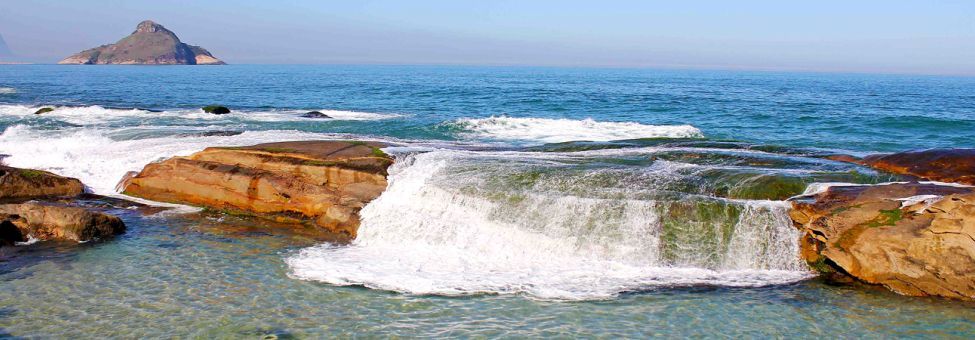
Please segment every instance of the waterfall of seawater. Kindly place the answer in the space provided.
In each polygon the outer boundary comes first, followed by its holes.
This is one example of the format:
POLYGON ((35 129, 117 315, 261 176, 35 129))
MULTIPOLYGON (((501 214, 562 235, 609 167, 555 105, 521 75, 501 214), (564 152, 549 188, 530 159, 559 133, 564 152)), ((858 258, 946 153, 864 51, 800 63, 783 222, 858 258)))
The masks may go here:
POLYGON ((607 165, 589 158, 552 153, 438 151, 401 156, 390 171, 388 191, 362 210, 362 222, 357 239, 349 246, 324 245, 303 250, 287 259, 294 277, 343 285, 357 285, 417 294, 458 295, 480 293, 520 293, 539 298, 572 299, 610 298, 622 292, 652 289, 656 287, 696 285, 756 286, 794 282, 810 276, 805 266, 798 258, 798 234, 787 217, 788 205, 780 201, 733 200, 662 189, 696 173, 685 164, 657 161, 647 168, 607 165))

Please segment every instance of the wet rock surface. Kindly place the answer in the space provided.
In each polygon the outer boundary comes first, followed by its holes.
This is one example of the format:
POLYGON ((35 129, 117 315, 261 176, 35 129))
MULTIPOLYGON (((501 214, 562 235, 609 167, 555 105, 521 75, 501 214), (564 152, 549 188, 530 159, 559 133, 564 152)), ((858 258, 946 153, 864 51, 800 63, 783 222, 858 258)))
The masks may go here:
POLYGON ((929 150, 896 153, 885 155, 872 155, 864 158, 863 163, 876 169, 899 174, 911 175, 926 180, 975 185, 975 149, 933 149, 929 150))
MULTIPOLYGON (((52 203, 29 202, 17 204, 0 204, 0 221, 11 224, 20 231, 20 238, 15 242, 23 242, 29 237, 41 240, 63 240, 80 242, 109 237, 123 233, 126 225, 118 217, 99 212, 92 211, 84 208, 52 203)), ((11 232, 14 239, 18 238, 11 232)))

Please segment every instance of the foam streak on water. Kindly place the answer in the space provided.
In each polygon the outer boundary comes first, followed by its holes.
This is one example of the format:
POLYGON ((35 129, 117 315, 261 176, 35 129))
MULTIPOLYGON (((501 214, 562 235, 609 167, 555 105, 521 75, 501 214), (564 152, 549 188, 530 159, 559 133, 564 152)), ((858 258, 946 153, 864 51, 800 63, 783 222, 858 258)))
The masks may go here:
POLYGON ((24 125, 13 125, 0 134, 0 154, 10 155, 2 160, 12 166, 52 171, 60 175, 78 178, 94 193, 106 195, 114 194, 117 183, 128 171, 140 171, 146 164, 175 156, 185 156, 212 146, 235 146, 289 140, 335 139, 345 137, 338 135, 275 130, 247 132, 233 136, 189 136, 183 135, 124 140, 115 140, 109 136, 123 132, 129 129, 107 129, 83 128, 48 131, 32 129, 24 125))
POLYGON ((755 201, 737 202, 740 213, 727 220, 668 223, 677 207, 672 202, 630 196, 607 187, 565 187, 565 183, 592 183, 571 173, 558 175, 571 177, 562 182, 536 181, 533 185, 519 189, 495 180, 499 175, 508 181, 540 165, 529 159, 514 161, 508 157, 501 163, 491 163, 491 154, 450 151, 437 151, 403 158, 391 169, 389 190, 362 210, 363 221, 357 240, 350 246, 323 245, 302 250, 287 259, 294 278, 326 282, 338 285, 359 285, 414 294, 464 295, 481 293, 522 294, 541 299, 606 299, 627 291, 686 285, 759 286, 788 283, 810 277, 797 257, 797 231, 790 225, 785 202, 755 201), (601 195, 586 195, 585 191, 600 191, 601 195))
POLYGON ((310 122, 347 121, 363 121, 380 120, 394 118, 400 115, 394 114, 322 109, 318 111, 331 118, 307 118, 300 116, 309 110, 234 110, 229 114, 217 115, 204 112, 200 109, 182 109, 159 111, 150 111, 145 109, 131 108, 108 108, 96 105, 88 106, 44 106, 53 108, 54 110, 39 116, 33 114, 43 106, 13 105, 0 105, 0 116, 33 119, 49 119, 77 125, 96 125, 108 123, 131 122, 135 120, 147 120, 170 119, 177 120, 189 123, 196 122, 203 122, 215 124, 223 124, 239 122, 310 122))
POLYGON ((514 141, 554 142, 577 141, 605 141, 644 138, 700 138, 704 136, 698 129, 690 125, 649 125, 632 122, 602 122, 591 119, 576 120, 564 119, 496 117, 475 119, 463 119, 456 121, 453 125, 467 131, 469 137, 514 141))

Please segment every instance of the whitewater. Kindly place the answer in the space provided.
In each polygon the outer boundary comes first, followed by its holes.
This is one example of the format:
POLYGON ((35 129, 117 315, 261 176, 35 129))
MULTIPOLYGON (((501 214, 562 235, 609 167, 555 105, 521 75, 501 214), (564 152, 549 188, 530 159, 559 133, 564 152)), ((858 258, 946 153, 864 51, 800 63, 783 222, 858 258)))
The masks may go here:
MULTIPOLYGON (((798 257, 798 234, 787 216, 789 205, 783 201, 726 199, 693 190, 676 198, 666 195, 670 187, 697 180, 707 170, 755 171, 747 166, 720 164, 701 165, 660 159, 644 166, 605 166, 606 160, 650 159, 673 152, 695 152, 726 157, 782 157, 768 152, 702 147, 654 146, 548 152, 512 149, 504 145, 539 146, 551 143, 652 139, 701 140, 704 133, 691 125, 651 125, 632 122, 504 117, 453 120, 440 125, 454 132, 457 139, 437 141, 396 138, 385 136, 250 128, 262 124, 323 124, 300 117, 301 110, 243 111, 217 117, 194 110, 115 109, 98 106, 57 106, 53 112, 34 116, 37 106, 1 105, 0 117, 18 121, 0 132, 0 151, 6 164, 46 170, 81 179, 92 193, 115 196, 117 183, 127 172, 140 170, 145 164, 170 157, 188 155, 207 147, 244 145, 287 140, 338 139, 366 139, 386 142, 397 163, 390 169, 388 190, 362 210, 362 224, 352 244, 323 244, 284 255, 291 278, 339 285, 355 285, 410 294, 461 295, 484 294, 516 294, 538 299, 582 300, 609 299, 626 292, 699 285, 749 287, 787 284, 812 277, 798 257), (702 208, 674 206, 682 200, 698 201, 708 209, 724 209, 726 215, 673 223, 674 210, 702 208), (685 230, 681 223, 695 224, 685 230)), ((409 119, 401 114, 319 110, 333 117, 326 124, 409 119)))

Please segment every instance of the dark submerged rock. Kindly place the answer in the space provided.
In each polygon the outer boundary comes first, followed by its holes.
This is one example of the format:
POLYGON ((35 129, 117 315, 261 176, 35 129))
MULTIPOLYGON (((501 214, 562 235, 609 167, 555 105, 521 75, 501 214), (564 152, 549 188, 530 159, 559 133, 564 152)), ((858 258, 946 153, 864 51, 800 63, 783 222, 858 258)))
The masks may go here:
POLYGON ((54 109, 50 107, 43 107, 34 112, 35 115, 37 115, 54 111, 54 109))
POLYGON ((227 114, 232 113, 230 109, 224 106, 213 105, 210 105, 202 107, 202 110, 207 113, 216 114, 227 114))
POLYGON ((301 117, 306 118, 326 119, 330 119, 333 118, 321 112, 317 111, 311 111, 301 115, 301 117))

